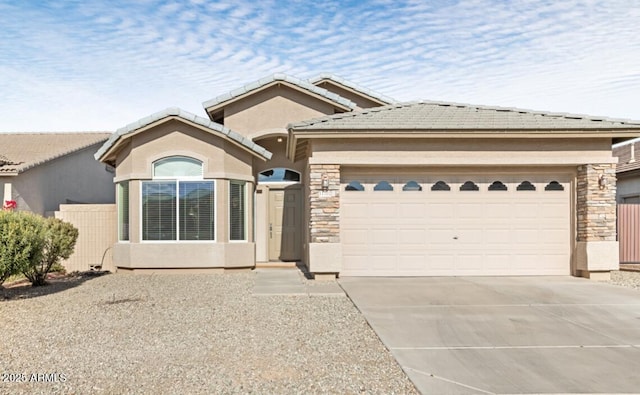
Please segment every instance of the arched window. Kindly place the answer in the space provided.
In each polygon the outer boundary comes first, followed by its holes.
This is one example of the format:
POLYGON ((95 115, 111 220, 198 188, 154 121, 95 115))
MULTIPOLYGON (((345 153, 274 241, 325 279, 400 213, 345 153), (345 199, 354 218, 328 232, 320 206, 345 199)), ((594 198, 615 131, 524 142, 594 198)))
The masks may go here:
POLYGON ((460 186, 460 191, 478 191, 479 189, 479 188, 474 182, 470 181, 466 181, 463 185, 460 186))
POLYGON ((524 181, 517 186, 517 191, 535 191, 536 189, 535 185, 528 181, 524 181))
POLYGON ((374 186, 373 190, 376 191, 393 191, 393 187, 389 182, 385 181, 380 181, 379 183, 374 186))
POLYGON ((505 185, 500 181, 494 181, 488 188, 489 191, 507 191, 508 189, 506 185, 505 185))
POLYGON ((258 174, 258 182, 300 182, 300 173, 294 170, 283 168, 275 168, 273 169, 265 170, 258 174))
POLYGON ((434 191, 450 191, 450 187, 446 182, 442 181, 437 181, 436 183, 432 185, 431 190, 434 191))
POLYGON ((422 186, 415 181, 409 181, 403 186, 402 190, 405 191, 422 191, 422 186))
POLYGON ((563 191, 564 189, 563 185, 556 181, 552 181, 545 187, 545 191, 563 191))
POLYGON ((170 157, 164 158, 153 163, 153 178, 182 178, 187 177, 202 178, 203 174, 203 169, 202 162, 193 158, 178 156, 174 156, 170 157))
POLYGON ((356 181, 352 181, 347 185, 345 187, 345 191, 364 191, 364 187, 360 182, 356 181))

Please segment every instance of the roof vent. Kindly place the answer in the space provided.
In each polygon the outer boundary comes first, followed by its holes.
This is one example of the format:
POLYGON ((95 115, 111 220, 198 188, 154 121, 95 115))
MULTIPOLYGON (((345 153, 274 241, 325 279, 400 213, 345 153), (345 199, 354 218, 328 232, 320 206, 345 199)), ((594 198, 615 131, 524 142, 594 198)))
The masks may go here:
POLYGON ((631 143, 630 146, 631 153, 630 158, 628 162, 628 163, 632 163, 636 162, 635 155, 635 143, 631 143))

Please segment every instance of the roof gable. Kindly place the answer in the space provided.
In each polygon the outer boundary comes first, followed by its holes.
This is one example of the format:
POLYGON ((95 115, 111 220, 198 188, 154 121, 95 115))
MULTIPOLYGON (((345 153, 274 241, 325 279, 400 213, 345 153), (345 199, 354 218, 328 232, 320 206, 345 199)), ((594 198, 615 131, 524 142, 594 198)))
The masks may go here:
POLYGON ((272 155, 268 150, 236 132, 217 123, 178 108, 168 108, 137 121, 117 130, 109 138, 95 154, 94 156, 97 160, 101 160, 118 145, 120 141, 148 127, 174 119, 195 125, 208 132, 219 136, 231 142, 257 156, 263 159, 270 159, 272 155))
POLYGON ((351 92, 364 98, 378 103, 381 105, 386 105, 396 103, 396 100, 367 88, 358 85, 341 77, 328 73, 322 73, 312 78, 308 82, 316 86, 324 83, 328 83, 351 92))
POLYGON ((320 88, 310 83, 285 74, 275 74, 261 79, 210 100, 203 102, 203 106, 209 115, 230 103, 266 89, 277 84, 284 84, 298 90, 323 100, 328 101, 347 112, 356 108, 356 104, 351 101, 325 89, 320 88))
POLYGON ((25 171, 53 160, 103 142, 107 140, 111 133, 104 132, 48 133, 0 133, 0 175, 16 175, 25 171))

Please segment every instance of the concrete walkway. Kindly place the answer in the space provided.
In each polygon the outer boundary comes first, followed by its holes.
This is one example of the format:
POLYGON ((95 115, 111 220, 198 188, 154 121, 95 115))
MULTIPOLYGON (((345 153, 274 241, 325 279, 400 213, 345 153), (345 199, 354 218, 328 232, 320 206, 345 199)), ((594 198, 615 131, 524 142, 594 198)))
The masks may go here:
POLYGON ((287 296, 340 296, 344 297, 345 293, 336 281, 318 282, 306 278, 301 270, 297 268, 259 268, 254 271, 256 276, 255 286, 252 291, 253 295, 260 296, 282 295, 287 296))

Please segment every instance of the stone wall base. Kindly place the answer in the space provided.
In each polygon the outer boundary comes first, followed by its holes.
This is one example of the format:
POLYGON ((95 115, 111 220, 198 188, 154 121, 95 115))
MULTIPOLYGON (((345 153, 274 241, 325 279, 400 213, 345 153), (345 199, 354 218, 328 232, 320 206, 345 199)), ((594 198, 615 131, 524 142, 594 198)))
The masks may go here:
POLYGON ((342 268, 342 252, 341 243, 309 243, 309 271, 314 274, 339 273, 342 268))
POLYGON ((596 272, 615 270, 619 270, 619 243, 616 241, 580 241, 576 243, 576 267, 579 271, 596 272))

